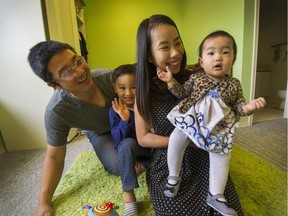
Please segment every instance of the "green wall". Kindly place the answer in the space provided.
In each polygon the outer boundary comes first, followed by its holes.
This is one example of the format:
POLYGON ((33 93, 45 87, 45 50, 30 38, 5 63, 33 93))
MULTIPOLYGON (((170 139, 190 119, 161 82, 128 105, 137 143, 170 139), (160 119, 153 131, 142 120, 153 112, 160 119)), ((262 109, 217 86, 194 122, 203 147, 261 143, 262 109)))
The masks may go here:
POLYGON ((172 0, 166 0, 164 5, 163 1, 141 0, 137 1, 131 0, 122 1, 116 0, 103 1, 99 0, 85 0, 86 7, 84 11, 86 32, 89 54, 89 63, 91 68, 114 68, 124 63, 136 63, 136 34, 138 26, 143 19, 157 13, 162 13, 170 16, 176 23, 180 23, 182 19, 180 19, 183 7, 178 1, 172 0))
POLYGON ((250 0, 245 0, 245 12, 244 27, 245 25, 244 32, 243 55, 243 63, 241 77, 242 87, 244 90, 244 95, 247 100, 251 100, 250 95, 250 91, 247 91, 247 89, 251 89, 251 85, 252 85, 251 81, 252 76, 251 76, 253 64, 252 59, 253 61, 253 49, 254 45, 253 41, 254 33, 254 20, 255 2, 250 0))
MULTIPOLYGON (((217 0, 207 0, 203 1, 195 0, 167 0, 163 1, 147 0, 140 0, 136 1, 132 0, 111 0, 107 1, 95 0, 85 0, 86 6, 84 11, 86 31, 89 54, 89 62, 90 68, 114 68, 125 63, 136 63, 136 34, 138 26, 142 20, 154 14, 161 13, 170 16, 176 23, 178 27, 186 49, 188 59, 187 63, 192 64, 198 62, 198 57, 197 53, 199 44, 205 36, 213 31, 221 29, 226 31, 233 35, 236 41, 238 48, 237 58, 233 70, 233 75, 241 81, 246 100, 250 100, 251 90, 252 57, 254 30, 254 16, 255 0, 217 0)), ((247 122, 247 118, 242 118, 241 123, 247 122)))
MULTIPOLYGON (((241 82, 244 95, 247 101, 253 100, 252 95, 252 83, 253 61, 253 54, 254 40, 253 42, 254 34, 254 21, 255 5, 255 1, 247 0, 245 0, 244 9, 244 25, 243 52, 243 56, 242 69, 240 74, 239 72, 239 78, 241 82)), ((240 120, 239 124, 247 124, 249 120, 247 117, 242 117, 240 120)))
MULTIPOLYGON (((234 71, 241 71, 242 58, 243 46, 244 4, 243 0, 235 0, 231 1, 227 0, 220 0, 216 1, 212 0, 199 1, 195 0, 184 0, 185 10, 183 20, 183 24, 187 28, 184 30, 183 41, 184 39, 188 57, 191 62, 198 62, 198 47, 205 36, 212 32, 216 30, 224 30, 230 33, 234 37, 239 48, 238 53, 237 60, 234 66, 234 71)), ((238 73, 234 73, 237 77, 238 73)))

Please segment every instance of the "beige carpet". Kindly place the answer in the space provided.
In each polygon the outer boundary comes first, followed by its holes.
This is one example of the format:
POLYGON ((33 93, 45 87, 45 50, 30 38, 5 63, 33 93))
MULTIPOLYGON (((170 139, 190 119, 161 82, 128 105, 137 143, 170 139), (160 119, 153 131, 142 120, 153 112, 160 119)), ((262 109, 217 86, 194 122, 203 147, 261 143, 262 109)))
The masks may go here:
POLYGON ((254 123, 252 126, 248 127, 235 128, 235 137, 234 142, 240 146, 259 156, 261 158, 267 161, 276 167, 283 171, 287 172, 287 119, 282 118, 282 119, 254 123))

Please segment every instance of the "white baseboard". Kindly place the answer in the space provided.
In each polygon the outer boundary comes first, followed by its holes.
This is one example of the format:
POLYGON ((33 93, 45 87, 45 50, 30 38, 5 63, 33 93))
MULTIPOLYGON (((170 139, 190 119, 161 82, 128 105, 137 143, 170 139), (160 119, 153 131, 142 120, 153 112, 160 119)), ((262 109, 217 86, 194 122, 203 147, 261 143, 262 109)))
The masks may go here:
POLYGON ((248 122, 240 123, 239 122, 235 124, 235 127, 239 128, 244 127, 250 126, 249 125, 249 123, 248 122))
POLYGON ((0 155, 1 155, 7 152, 5 147, 0 147, 0 155))

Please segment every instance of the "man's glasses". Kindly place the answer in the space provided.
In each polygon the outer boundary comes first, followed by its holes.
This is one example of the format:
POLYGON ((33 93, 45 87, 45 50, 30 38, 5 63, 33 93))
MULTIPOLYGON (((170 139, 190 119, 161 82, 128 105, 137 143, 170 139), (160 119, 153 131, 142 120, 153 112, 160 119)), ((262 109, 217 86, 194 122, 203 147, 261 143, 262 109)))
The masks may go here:
POLYGON ((53 81, 64 80, 71 80, 74 76, 76 72, 76 70, 75 72, 76 67, 81 67, 86 63, 85 59, 81 56, 77 56, 77 58, 73 64, 73 66, 66 69, 61 75, 61 76, 53 80, 53 81))

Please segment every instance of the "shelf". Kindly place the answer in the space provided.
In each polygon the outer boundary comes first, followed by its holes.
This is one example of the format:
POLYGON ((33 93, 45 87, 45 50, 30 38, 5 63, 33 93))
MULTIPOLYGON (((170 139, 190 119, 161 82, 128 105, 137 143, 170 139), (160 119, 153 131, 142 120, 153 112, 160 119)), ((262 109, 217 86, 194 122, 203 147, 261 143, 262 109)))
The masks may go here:
POLYGON ((78 15, 76 15, 77 19, 77 21, 78 27, 84 24, 83 19, 78 15))
POLYGON ((260 69, 260 68, 255 71, 260 72, 270 72, 272 70, 270 69, 260 69))
POLYGON ((83 7, 87 5, 85 3, 84 0, 75 0, 75 2, 79 5, 83 7))

